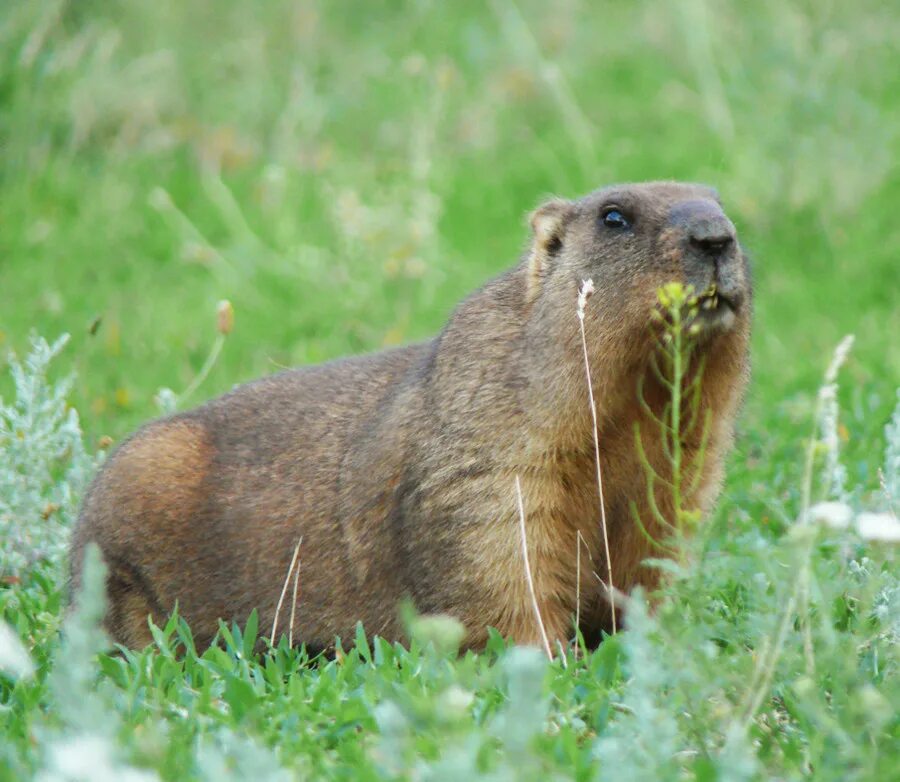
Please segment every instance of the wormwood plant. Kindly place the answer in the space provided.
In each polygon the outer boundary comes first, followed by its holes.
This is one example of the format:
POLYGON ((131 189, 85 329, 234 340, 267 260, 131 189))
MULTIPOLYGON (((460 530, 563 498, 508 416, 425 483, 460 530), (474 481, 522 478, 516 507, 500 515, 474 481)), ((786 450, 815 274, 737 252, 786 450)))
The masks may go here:
POLYGON ((0 521, 0 581, 15 582, 23 579, 40 561, 59 562, 67 540, 67 532, 77 512, 77 504, 95 465, 94 460, 85 450, 77 412, 66 403, 72 384, 71 376, 52 383, 48 378, 48 367, 68 343, 69 335, 63 335, 51 344, 41 337, 32 336, 30 350, 23 360, 12 353, 9 357, 9 371, 13 384, 13 398, 9 401, 0 398, 0 521))

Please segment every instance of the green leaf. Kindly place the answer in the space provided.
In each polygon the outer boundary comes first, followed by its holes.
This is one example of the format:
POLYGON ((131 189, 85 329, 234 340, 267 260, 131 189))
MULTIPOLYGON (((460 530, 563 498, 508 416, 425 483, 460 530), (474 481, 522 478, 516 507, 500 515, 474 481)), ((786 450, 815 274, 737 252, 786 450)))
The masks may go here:
POLYGON ((254 608, 251 612, 243 631, 242 646, 244 657, 248 659, 253 657, 256 644, 259 624, 257 608, 254 608))

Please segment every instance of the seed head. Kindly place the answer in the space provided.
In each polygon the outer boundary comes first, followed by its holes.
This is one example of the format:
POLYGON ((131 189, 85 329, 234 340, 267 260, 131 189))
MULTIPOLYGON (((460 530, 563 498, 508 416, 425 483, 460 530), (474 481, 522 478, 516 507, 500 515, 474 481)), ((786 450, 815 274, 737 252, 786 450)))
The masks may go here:
POLYGON ((229 300, 221 300, 217 306, 217 331, 223 335, 228 335, 232 330, 234 322, 234 312, 232 304, 229 300))
POLYGON ((582 285, 579 292, 577 303, 577 314, 580 320, 584 321, 584 310, 586 302, 594 292, 594 285, 592 279, 582 280, 582 285))

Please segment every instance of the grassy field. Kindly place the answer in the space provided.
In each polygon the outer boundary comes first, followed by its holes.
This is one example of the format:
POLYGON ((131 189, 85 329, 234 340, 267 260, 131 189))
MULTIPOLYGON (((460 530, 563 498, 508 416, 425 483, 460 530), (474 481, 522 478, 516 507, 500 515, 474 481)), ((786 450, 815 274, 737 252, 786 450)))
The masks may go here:
POLYGON ((86 445, 61 406, 4 370, 0 379, 0 529, 7 537, 0 579, 0 613, 19 640, 0 633, 0 778, 81 779, 770 779, 888 780, 900 765, 900 594, 896 548, 859 528, 801 525, 806 455, 814 429, 812 500, 839 500, 853 511, 897 512, 900 483, 900 417, 887 432, 900 385, 900 112, 900 12, 881 2, 578 2, 293 2, 50 0, 0 6, 0 352, 28 355, 31 333, 72 338, 50 365, 50 384, 74 372, 69 402, 78 411, 86 445), (662 609, 587 655, 552 662, 496 639, 485 655, 454 656, 451 628, 422 625, 410 650, 357 635, 335 662, 312 662, 285 647, 254 658, 255 628, 226 630, 223 647, 198 655, 178 622, 161 632, 155 649, 123 657, 96 655, 98 594, 88 594, 63 644, 58 549, 102 437, 118 439, 155 413, 160 387, 182 392, 197 375, 216 339, 216 302, 232 301, 235 326, 193 403, 272 370, 418 339, 436 332, 458 299, 516 260, 526 240, 524 215, 549 193, 573 197, 612 182, 663 178, 704 181, 717 187, 755 262, 754 374, 722 500, 697 542, 692 571, 674 576, 662 609), (834 348, 847 333, 856 339, 839 379, 839 422, 821 385, 834 348), (8 553, 40 552, 37 563, 8 553))

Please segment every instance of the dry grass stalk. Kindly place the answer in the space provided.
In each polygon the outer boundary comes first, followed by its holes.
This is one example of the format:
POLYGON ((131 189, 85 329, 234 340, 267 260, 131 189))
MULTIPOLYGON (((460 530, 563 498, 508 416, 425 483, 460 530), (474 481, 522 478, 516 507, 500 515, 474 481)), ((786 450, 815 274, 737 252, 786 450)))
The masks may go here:
MULTIPOLYGON (((293 634, 297 604, 299 580, 300 568, 300 561, 298 557, 294 573, 294 577, 292 597, 292 602, 289 626, 289 633, 288 635, 289 647, 293 647, 293 634)), ((295 554, 299 554, 300 543, 302 543, 302 536, 295 550, 295 554)))
POLYGON ((627 608, 630 598, 628 594, 614 587, 610 589, 605 582, 596 571, 591 571, 593 575, 606 592, 606 597, 613 611, 617 609, 624 612, 627 608))
POLYGON ((287 591, 291 576, 293 574, 298 558, 300 546, 302 542, 302 535, 294 550, 290 565, 287 572, 278 602, 277 604, 270 637, 270 644, 274 646, 275 644, 277 625, 280 614, 287 591))
MULTIPOLYGON (((594 444, 596 473, 600 503, 601 523, 608 576, 607 591, 611 596, 615 591, 613 580, 611 554, 609 543, 600 458, 597 413, 592 384, 584 324, 584 310, 587 299, 595 292, 592 280, 583 280, 579 293, 576 311, 579 321, 591 413, 594 444)), ((610 600, 612 627, 613 634, 617 631, 617 623, 615 603, 610 600)))
POLYGON ((541 636, 544 649, 549 659, 553 659, 549 641, 541 615, 537 599, 528 555, 524 507, 519 477, 517 473, 515 480, 519 514, 520 534, 526 579, 528 586, 534 612, 541 636))
POLYGON ((581 591, 581 561, 580 563, 582 548, 586 549, 589 560, 593 561, 589 549, 580 529, 576 530, 576 594, 575 633, 576 637, 575 658, 577 661, 579 652, 578 633, 580 629, 580 613, 581 591))
POLYGON ((581 533, 578 529, 576 537, 576 602, 575 625, 575 634, 576 638, 575 651, 575 659, 578 660, 578 632, 580 625, 580 595, 581 573, 580 557, 581 555, 581 533))
POLYGON ((581 582, 581 562, 580 564, 582 536, 580 529, 576 531, 576 608, 574 624, 575 626, 575 645, 574 656, 577 661, 579 651, 578 634, 580 626, 580 610, 581 592, 580 588, 581 582))

